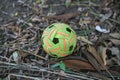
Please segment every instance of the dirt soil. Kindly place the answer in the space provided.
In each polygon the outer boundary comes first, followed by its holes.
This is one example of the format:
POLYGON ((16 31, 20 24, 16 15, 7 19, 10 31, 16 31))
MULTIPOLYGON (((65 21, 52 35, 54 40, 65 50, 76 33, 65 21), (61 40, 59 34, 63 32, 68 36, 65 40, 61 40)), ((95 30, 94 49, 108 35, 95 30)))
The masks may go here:
POLYGON ((1 0, 0 3, 0 80, 91 80, 119 80, 120 78, 120 0, 1 0), (77 38, 77 44, 72 54, 66 57, 60 58, 53 57, 48 54, 43 50, 41 38, 43 31, 47 27, 51 24, 57 22, 66 23, 76 32, 77 38))

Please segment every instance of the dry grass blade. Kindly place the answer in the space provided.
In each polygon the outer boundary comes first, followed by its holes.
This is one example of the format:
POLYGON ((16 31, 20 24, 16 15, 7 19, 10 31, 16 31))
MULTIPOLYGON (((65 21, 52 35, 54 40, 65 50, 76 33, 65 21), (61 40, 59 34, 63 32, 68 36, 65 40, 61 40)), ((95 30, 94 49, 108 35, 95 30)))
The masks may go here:
POLYGON ((99 56, 95 48, 94 47, 89 45, 88 50, 94 57, 101 66, 105 69, 104 63, 103 62, 101 58, 100 59, 100 54, 99 56))
POLYGON ((101 67, 107 71, 105 72, 109 72, 107 73, 113 78, 111 79, 115 80, 111 73, 110 73, 104 64, 102 60, 98 54, 94 47, 90 46, 89 45, 88 51, 91 53, 101 66, 101 67))
POLYGON ((88 60, 95 69, 100 73, 101 73, 101 69, 104 69, 100 67, 102 66, 99 65, 94 57, 95 56, 92 56, 89 52, 82 50, 82 53, 86 56, 88 60))

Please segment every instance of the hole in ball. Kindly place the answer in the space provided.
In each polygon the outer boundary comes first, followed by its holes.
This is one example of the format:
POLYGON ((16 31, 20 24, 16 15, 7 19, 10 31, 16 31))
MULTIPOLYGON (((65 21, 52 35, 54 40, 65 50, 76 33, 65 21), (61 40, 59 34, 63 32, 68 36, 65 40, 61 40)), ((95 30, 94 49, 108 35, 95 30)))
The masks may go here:
POLYGON ((55 25, 51 25, 51 26, 48 27, 51 28, 55 25))
POLYGON ((70 46, 69 50, 70 52, 73 48, 73 46, 70 46))
POLYGON ((71 32, 71 29, 67 28, 65 29, 69 32, 71 32))
POLYGON ((50 54, 54 57, 56 57, 58 56, 54 54, 50 54))
POLYGON ((58 38, 54 38, 52 42, 55 44, 59 43, 59 42, 58 38))

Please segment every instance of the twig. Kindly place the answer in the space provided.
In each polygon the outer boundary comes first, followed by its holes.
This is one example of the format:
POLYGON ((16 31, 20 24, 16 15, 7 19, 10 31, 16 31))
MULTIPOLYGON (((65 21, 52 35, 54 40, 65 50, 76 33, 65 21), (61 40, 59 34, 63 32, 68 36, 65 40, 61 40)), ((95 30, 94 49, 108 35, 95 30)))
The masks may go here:
MULTIPOLYGON (((41 72, 46 72, 46 73, 58 75, 64 77, 72 79, 76 79, 74 80, 79 79, 91 80, 98 79, 94 77, 95 78, 88 76, 87 78, 87 75, 78 74, 80 75, 71 73, 65 73, 65 75, 60 73, 61 72, 56 72, 48 70, 44 68, 40 68, 37 66, 33 66, 24 64, 20 65, 22 64, 17 64, 5 62, 0 61, 0 64, 5 65, 3 64, 8 65, 13 69, 12 67, 17 67, 15 69, 23 70, 27 70, 41 72)), ((10 68, 9 67, 9 69, 10 69, 10 68)), ((11 74, 12 74, 12 73, 11 72, 11 74)))
POLYGON ((12 76, 21 77, 30 79, 37 80, 44 80, 41 78, 39 78, 28 76, 16 74, 10 74, 8 75, 9 77, 12 76))
MULTIPOLYGON (((120 24, 120 22, 116 20, 109 18, 107 19, 109 20, 116 23, 120 24)), ((98 16, 100 15, 92 11, 89 12, 94 15, 98 16)))
POLYGON ((25 51, 27 50, 17 49, 20 51, 24 51, 22 52, 28 53, 37 57, 44 60, 48 60, 47 59, 41 56, 37 55, 33 52, 25 51))

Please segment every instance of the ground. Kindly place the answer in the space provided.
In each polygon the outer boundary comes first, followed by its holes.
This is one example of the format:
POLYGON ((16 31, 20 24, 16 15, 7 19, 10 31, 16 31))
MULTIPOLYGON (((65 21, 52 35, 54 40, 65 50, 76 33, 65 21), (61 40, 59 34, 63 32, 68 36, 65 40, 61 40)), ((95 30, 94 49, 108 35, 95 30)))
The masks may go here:
POLYGON ((81 79, 90 80, 88 79, 97 80, 101 79, 104 80, 109 80, 111 79, 116 80, 120 80, 120 26, 120 0, 1 0, 0 7, 0 74, 0 79, 7 80, 78 80, 83 80, 81 79), (52 57, 43 50, 41 39, 42 34, 45 28, 51 24, 56 22, 67 23, 76 33, 77 37, 77 44, 75 49, 71 55, 62 58, 58 58, 52 57))

